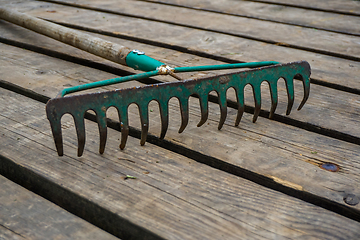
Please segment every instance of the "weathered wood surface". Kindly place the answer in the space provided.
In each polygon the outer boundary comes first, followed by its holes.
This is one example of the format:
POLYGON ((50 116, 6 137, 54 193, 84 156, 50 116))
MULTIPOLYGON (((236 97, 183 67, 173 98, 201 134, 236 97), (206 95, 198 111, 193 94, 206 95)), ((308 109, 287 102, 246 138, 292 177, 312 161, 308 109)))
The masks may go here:
MULTIPOLYGON (((179 7, 192 8, 207 11, 212 11, 219 13, 258 19, 280 23, 319 29, 323 30, 356 35, 360 35, 360 29, 357 27, 360 23, 358 18, 344 14, 326 12, 287 6, 270 4, 264 2, 242 1, 233 1, 229 0, 211 1, 201 0, 197 1, 187 0, 168 0, 164 1, 160 0, 136 0, 141 1, 172 5, 179 7)), ((354 12, 360 8, 360 6, 353 5, 352 8, 352 12, 354 12)), ((347 0, 342 3, 349 3, 352 2, 347 0)), ((319 2, 320 1, 316 1, 315 4, 319 2)), ((313 6, 314 2, 310 4, 313 6)))
MULTIPOLYGON (((96 32, 105 39, 145 51, 148 55, 174 66, 189 66, 241 61, 275 60, 285 62, 303 59, 309 61, 313 70, 311 96, 303 110, 284 117, 286 96, 283 84, 279 84, 279 104, 275 122, 261 117, 255 125, 251 123, 251 115, 246 112, 239 128, 232 127, 236 112, 233 105, 228 108, 228 119, 222 131, 215 130, 220 115, 218 106, 211 103, 208 125, 199 128, 195 127, 200 115, 198 100, 191 99, 189 124, 183 135, 176 134, 180 121, 177 101, 171 101, 169 130, 164 142, 153 136, 148 140, 158 146, 147 143, 145 147, 140 147, 137 139, 131 138, 124 152, 117 150, 120 132, 110 130, 108 144, 103 156, 97 155, 98 135, 94 123, 87 123, 87 139, 85 157, 77 159, 70 157, 76 154, 76 137, 71 118, 64 117, 65 159, 56 156, 42 104, 25 99, 26 106, 17 102, 27 98, 5 91, 3 95, 13 99, 14 113, 6 108, 2 129, 6 134, 6 146, 13 146, 3 156, 23 166, 23 155, 32 160, 25 163, 26 169, 50 180, 52 187, 65 183, 64 192, 75 192, 75 198, 96 199, 95 204, 105 216, 110 210, 113 223, 106 222, 102 227, 119 236, 138 236, 145 232, 168 238, 200 237, 211 236, 215 238, 233 237, 274 238, 358 238, 359 223, 348 219, 359 221, 359 133, 360 86, 359 43, 357 23, 350 27, 344 27, 348 21, 356 23, 356 4, 341 1, 336 9, 336 2, 321 6, 325 1, 318 1, 314 7, 304 1, 297 1, 300 7, 265 3, 267 1, 238 1, 239 6, 232 6, 235 2, 223 0, 218 6, 214 1, 207 5, 204 1, 161 1, 167 4, 155 4, 160 1, 60 1, 70 6, 39 1, 5 1, 0 3, 32 15, 96 32), (326 161, 340 166, 340 172, 328 172, 318 167, 326 161), (267 202, 262 216, 256 209, 264 203, 251 202, 254 192, 260 191, 259 199, 267 202), (300 215, 290 207, 295 201, 300 210, 316 212, 321 208, 321 214, 300 215), (120 194, 118 185, 135 183, 137 187, 120 194), (240 6, 249 9, 250 19, 235 14, 240 6), (114 227, 114 222, 130 220, 129 228, 124 233, 124 226, 114 227), (98 189, 112 193, 103 200, 95 196, 98 189), (19 142, 31 150, 21 153, 14 150, 19 142), (195 221, 204 232, 191 235, 195 221), (350 221, 349 229, 339 230, 331 226, 349 224, 341 221, 350 221), (109 181, 95 184, 93 173, 109 181), (251 196, 248 201, 237 204, 241 194, 251 196), (128 174, 142 177, 136 179, 118 180, 128 174), (318 225, 330 228, 332 232, 324 235, 318 225), (251 24, 252 28, 234 26, 234 22, 244 24, 251 24), (81 180, 74 178, 75 169, 80 169, 81 180), (285 213, 286 217, 274 218, 276 211, 285 213), (136 204, 130 197, 147 199, 136 204), (300 18, 304 14, 313 14, 306 20, 300 18), (267 201, 268 192, 277 196, 267 201), (38 170, 39 161, 48 164, 38 170), (333 218, 334 212, 341 215, 340 220, 333 218), (279 14, 271 15, 273 9, 280 9, 279 14), (63 175, 72 176, 73 181, 64 179, 63 175), (135 206, 133 213, 124 206, 135 206), (71 185, 75 181, 84 189, 71 185), (350 10, 355 14, 338 13, 350 10), (180 4, 188 7, 171 6, 171 4, 180 4), (306 222, 311 223, 304 232, 306 222), (320 21, 330 19, 325 25, 320 21), (319 6, 326 10, 319 12, 319 6), (103 189, 109 183, 111 188, 103 189), (49 172, 57 174, 49 177, 49 172), (117 199, 115 204, 109 200, 117 199)), ((46 38, 0 20, 1 43, 0 48, 0 65, 1 79, 16 85, 10 88, 19 92, 20 87, 34 91, 29 97, 41 94, 40 98, 53 97, 64 87, 113 77, 117 74, 130 74, 135 72, 46 38)), ((158 136, 160 125, 157 105, 150 103, 150 133, 158 136)), ((132 106, 129 112, 131 125, 136 127, 132 136, 138 137, 139 121, 137 109, 132 106)), ((263 109, 269 110, 269 90, 263 86, 263 109)), ((302 85, 296 82, 296 105, 302 97, 302 85)), ((143 85, 135 82, 102 88, 109 89, 143 85)), ((246 91, 246 104, 252 106, 252 95, 250 87, 246 91)), ((117 121, 116 112, 108 110, 108 117, 117 121)), ((38 192, 52 199, 57 193, 38 192)), ((74 204, 67 207, 73 211, 84 206, 74 204)), ((194 73, 194 77, 216 74, 218 73, 194 73)), ((94 221, 90 215, 82 214, 87 221, 94 221)), ((2 81, 1 86, 9 88, 10 84, 2 81)), ((169 81, 169 78, 159 77, 159 81, 169 81)), ((229 99, 234 102, 234 97, 229 93, 229 99)), ((56 203, 60 205, 65 201, 60 200, 56 203)))
MULTIPOLYGON (((197 129, 196 124, 199 118, 197 99, 190 106, 191 113, 189 125, 184 133, 179 135, 177 131, 181 118, 176 102, 170 103, 170 124, 166 139, 170 142, 218 159, 268 177, 278 183, 298 190, 315 194, 337 202, 346 206, 343 199, 346 194, 352 194, 359 195, 358 182, 358 168, 359 156, 357 152, 358 146, 307 132, 303 130, 265 119, 255 125, 251 121, 251 114, 245 114, 240 129, 232 126, 236 114, 234 110, 229 109, 229 119, 221 132, 216 127, 219 117, 218 105, 210 104, 210 124, 197 129), (319 168, 320 163, 332 162, 341 166, 342 170, 337 173, 327 172, 319 168), (340 153, 327 145, 343 149, 340 153), (313 185, 314 179, 321 184, 313 185), (345 182, 343 178, 344 173, 347 177, 345 182), (303 178, 304 174, 310 177, 303 178), (267 153, 272 147, 271 153, 267 153)), ((1 63, 4 67, 2 71, 2 76, 8 76, 4 80, 35 91, 50 97, 56 96, 58 90, 65 86, 76 85, 80 79, 84 83, 94 81, 96 77, 103 79, 115 77, 114 75, 54 59, 46 56, 9 46, 0 45, 2 56, 1 63)), ((150 115, 150 133, 158 135, 160 131, 159 111, 156 105, 152 105, 150 115)), ((131 125, 139 128, 139 117, 136 108, 130 108, 129 115, 131 125)), ((120 84, 116 87, 122 87, 139 86, 136 82, 120 84)), ((116 113, 108 111, 109 117, 117 120, 116 113)), ((97 147, 92 149, 86 144, 87 149, 96 151, 97 147)), ((109 149, 117 145, 108 145, 109 149)), ((128 148, 135 147, 128 144, 128 148)), ((358 209, 358 205, 353 207, 358 209)))
MULTIPOLYGON (((344 133, 347 135, 340 138, 353 142, 359 141, 360 133, 360 129, 354 129, 352 126, 358 124, 358 118, 353 118, 353 112, 358 112, 360 99, 359 95, 355 95, 350 93, 337 94, 337 90, 330 89, 313 85, 311 97, 308 104, 312 107, 305 107, 300 113, 294 112, 289 117, 293 119, 310 124, 305 124, 304 128, 308 129, 314 125, 323 129, 331 129, 337 131, 333 134, 344 133), (335 98, 333 104, 328 104, 324 105, 325 102, 329 102, 329 98, 335 98), (352 109, 351 112, 343 111, 345 105, 352 109)), ((356 86, 359 82, 357 80, 360 73, 356 72, 360 69, 343 62, 334 63, 340 66, 348 66, 352 71, 342 72, 338 76, 333 72, 333 79, 340 80, 358 90, 356 86)), ((166 55, 153 53, 155 48, 141 45, 148 54, 154 57, 158 57, 162 61, 174 62, 179 64, 178 54, 175 52, 172 53, 167 50, 166 55), (173 60, 168 56, 174 53, 173 60)), ((76 9, 67 7, 61 12, 59 5, 45 5, 40 12, 41 16, 47 15, 51 9, 56 8, 62 21, 64 17, 76 9)), ((324 62, 323 60, 319 60, 322 72, 336 71, 341 68, 328 66, 328 62, 324 62)), ((87 11, 83 15, 77 12, 77 24, 88 24, 84 22, 85 16, 89 16, 95 12, 87 11)), ((269 91, 265 90, 263 96, 263 109, 269 110, 269 91)), ((296 86, 296 99, 299 100, 302 98, 302 87, 299 82, 296 86)), ((190 62, 186 59, 187 62, 180 62, 180 65, 196 63, 194 64, 201 64, 205 61, 197 62, 199 58, 194 59, 190 62)), ((103 22, 102 28, 113 25, 113 21, 117 23, 121 21, 120 19, 116 20, 115 19, 110 22, 108 21, 103 22)), ((283 114, 287 105, 283 103, 278 106, 278 113, 283 114)), ((158 34, 156 31, 147 33, 146 38, 157 38, 158 34)), ((247 100, 250 104, 252 100, 252 92, 249 88, 247 100)), ((134 28, 139 32, 149 32, 140 27, 134 28)), ((59 18, 54 17, 57 13, 51 13, 52 19, 59 20, 59 18)), ((280 88, 280 94, 285 92, 284 88, 280 88)), ((175 33, 177 32, 170 28, 166 30, 175 33)), ((129 44, 137 49, 136 44, 129 44)), ((102 16, 106 19, 110 17, 109 13, 106 17, 102 16)), ((73 18, 75 12, 68 18, 73 18)), ((313 62, 310 62, 313 69, 314 67, 313 62)), ((234 101, 236 97, 229 97, 234 101)), ((207 64, 215 63, 208 61, 207 64)), ((283 94, 281 97, 287 98, 283 94)), ((93 17, 94 20, 99 17, 93 17)))
MULTIPOLYGON (((310 181, 305 184, 301 178, 302 174, 294 166, 294 174, 289 174, 289 170, 277 167, 274 167, 274 163, 269 164, 269 162, 263 160, 264 157, 268 158, 269 156, 265 154, 259 153, 258 161, 252 160, 253 156, 251 153, 261 147, 266 139, 271 139, 275 136, 279 136, 279 130, 284 128, 282 124, 278 125, 282 127, 275 127, 276 123, 263 119, 267 122, 262 126, 256 125, 257 131, 254 135, 247 133, 244 137, 242 131, 232 127, 232 123, 230 121, 234 121, 234 110, 230 111, 229 115, 229 129, 224 132, 218 132, 215 126, 218 119, 218 107, 214 106, 209 113, 215 114, 209 118, 213 119, 214 124, 208 127, 203 127, 199 129, 195 129, 196 123, 195 125, 196 118, 190 122, 188 129, 185 134, 189 134, 190 138, 186 135, 178 135, 176 132, 176 128, 178 127, 180 118, 176 106, 171 113, 177 114, 172 119, 173 124, 168 133, 168 139, 175 143, 184 145, 193 150, 199 151, 207 155, 216 157, 222 160, 228 160, 232 163, 261 174, 275 177, 277 179, 281 179, 298 186, 316 194, 320 194, 319 189, 312 190, 308 190, 314 188, 311 183, 311 178, 305 180, 310 181), (234 142, 239 141, 240 138, 246 139, 251 138, 259 139, 254 144, 244 144, 245 140, 242 141, 239 149, 238 145, 233 145, 234 142), (222 146, 232 146, 228 147, 233 153, 231 157, 226 151, 219 151, 219 144, 222 146), (235 131, 233 139, 229 139, 228 132, 226 131, 235 131), (216 147, 206 147, 207 142, 214 143, 216 147), (240 163, 238 157, 240 153, 243 158, 240 163), (197 142, 203 143, 200 145, 193 144, 197 142), (209 141, 203 141, 200 139, 206 139, 209 141), (261 171, 258 169, 266 169, 265 171, 261 171), (259 164, 264 167, 259 168, 259 164), (263 134, 267 137, 264 139, 263 134)), ((345 166, 349 164, 353 166, 353 161, 357 161, 357 158, 352 157, 352 151, 350 151, 344 161, 339 162, 339 159, 343 159, 343 153, 340 154, 330 148, 326 147, 328 143, 328 138, 323 138, 322 143, 318 143, 314 145, 313 137, 304 131, 294 133, 293 137, 288 138, 289 133, 293 131, 297 128, 285 127, 284 132, 275 145, 287 152, 282 159, 287 159, 288 165, 291 165, 293 156, 293 152, 289 150, 285 150, 284 142, 286 138, 289 144, 295 141, 300 141, 299 146, 295 147, 294 151, 300 155, 296 157, 303 161, 299 167, 306 172, 314 172, 314 170, 310 170, 305 166, 309 165, 310 168, 318 169, 315 167, 324 162, 333 162, 345 167, 345 166), (316 155, 315 160, 308 160, 314 158, 314 154, 310 152, 319 152, 316 155), (325 152, 325 156, 321 157, 320 149, 325 152), (298 140, 298 135, 307 136, 298 140), (308 164, 309 162, 314 164, 314 166, 308 164), (345 163, 348 158, 349 163, 345 163)), ((47 75, 42 76, 32 74, 30 78, 42 78, 43 80, 39 85, 42 89, 38 89, 40 93, 45 90, 49 97, 53 97, 57 94, 57 90, 62 88, 65 85, 77 85, 77 82, 66 83, 62 80, 58 86, 52 85, 52 89, 49 93, 48 86, 44 88, 45 83, 48 79, 47 75)), ((21 63, 12 62, 9 66, 3 69, 12 72, 16 72, 20 75, 13 75, 6 73, 3 75, 11 76, 11 79, 4 79, 18 84, 27 83, 20 78, 22 70, 17 68, 21 63)), ((350 181, 346 188, 343 184, 343 193, 336 190, 337 192, 335 200, 338 202, 343 204, 343 195, 346 189, 346 194, 351 191, 353 194, 357 194, 357 189, 352 187, 353 183, 350 181)), ((152 121, 150 125, 150 131, 158 135, 159 124, 158 115, 155 115, 156 109, 154 113, 150 118, 152 121)), ((254 131, 254 124, 249 123, 251 116, 247 117, 245 116, 241 126, 245 131, 247 130, 254 131)), ((101 79, 111 78, 115 76, 111 75, 106 75, 102 77, 98 74, 90 74, 92 82, 93 81, 97 80, 95 76, 101 79)), ((133 113, 134 125, 140 122, 136 113, 133 113)), ((199 105, 195 103, 192 108, 195 116, 199 105)), ((276 150, 274 157, 279 164, 282 161, 276 157, 280 154, 276 150)), ((324 184, 330 188, 334 184, 326 180, 324 184)), ((37 57, 29 55, 29 63, 34 61, 37 57)), ((41 61, 48 64, 49 60, 44 59, 37 61, 38 67, 41 61)), ((65 67, 64 74, 70 77, 67 69, 70 67, 65 67)), ((26 36, 23 39, 28 39, 27 42, 36 38, 26 36)), ((335 119, 330 126, 334 126, 338 122, 336 116, 335 119)), ((343 126, 349 126, 349 132, 354 124, 343 124, 343 126)), ((42 69, 52 69, 56 66, 46 66, 42 69)), ((332 196, 326 188, 323 194, 332 196)), ((337 141, 331 145, 338 145, 343 143, 337 141)), ((30 83, 33 89, 37 90, 33 82, 30 83)), ((329 101, 327 100, 322 100, 322 106, 329 101)), ((129 86, 138 85, 138 83, 129 83, 129 86)), ((53 81, 58 81, 54 76, 52 76, 53 81)), ((297 114, 301 116, 303 112, 302 111, 297 114)), ((85 81, 86 77, 83 77, 82 81, 85 81)), ((340 111, 340 108, 332 112, 340 111)), ((312 116, 315 114, 304 114, 312 116)), ((328 123, 330 118, 326 117, 328 123)), ((38 43, 41 38, 37 38, 38 43)), ((11 53, 9 55, 15 55, 17 54, 11 53)), ((355 150, 358 146, 353 146, 355 150)), ((319 110, 320 114, 324 111, 319 110)), ((353 171, 357 172, 356 167, 353 171)), ((19 53, 18 55, 22 56, 23 54, 19 53)), ((29 77, 25 75, 27 80, 29 77)), ((25 84, 21 86, 27 87, 25 84)), ((347 105, 347 103, 343 103, 343 105, 347 105)), ((347 149, 350 147, 342 147, 347 149)), ((331 173, 330 176, 334 174, 335 173, 331 173)))
POLYGON ((58 206, 21 187, 0 175, 0 239, 118 239, 113 236, 64 210, 58 206))
MULTIPOLYGON (((360 89, 359 81, 354 76, 360 76, 360 64, 356 61, 305 51, 278 46, 280 44, 270 44, 259 41, 254 41, 224 34, 213 32, 205 31, 154 21, 147 21, 140 18, 130 18, 119 15, 85 10, 87 9, 76 8, 41 2, 26 2, 12 6, 16 9, 22 10, 40 17, 61 22, 69 23, 107 32, 133 36, 140 38, 168 44, 175 46, 181 46, 186 48, 200 51, 220 57, 226 57, 231 56, 231 60, 246 61, 255 61, 274 60, 282 62, 287 62, 305 59, 310 62, 312 69, 312 78, 326 82, 343 86, 353 89, 360 89)), ((338 33, 340 45, 346 47, 342 41, 342 35, 338 33)), ((308 39, 300 38, 295 38, 300 42, 308 42, 308 39)), ((329 51, 332 49, 333 45, 327 45, 329 51)), ((357 50, 358 44, 354 43, 357 50)), ((346 55, 346 51, 340 53, 346 55)), ((328 38, 334 39, 333 35, 328 38)))
MULTIPOLYGON (((116 214, 115 219, 124 218, 166 239, 190 239, 213 238, 234 239, 251 237, 260 239, 307 237, 336 239, 340 237, 350 238, 359 236, 359 223, 323 209, 258 185, 251 182, 204 165, 182 156, 149 144, 144 147, 139 146, 136 139, 128 139, 132 147, 122 151, 109 147, 103 156, 88 150, 82 158, 73 158, 70 154, 63 157, 53 157, 55 153, 46 117, 43 110, 44 104, 5 90, 1 90, 1 106, 8 106, 1 109, 0 131, 6 142, 2 142, 1 148, 2 156, 40 176, 28 177, 27 181, 31 184, 41 177, 48 183, 37 187, 54 195, 52 201, 59 203, 69 201, 79 212, 93 210, 67 195, 68 191, 75 192, 82 197, 116 214), (57 185, 64 189, 62 198, 56 195, 57 189, 51 190, 52 185, 57 185), (123 179, 128 175, 136 177, 136 179, 123 179), (17 151, 20 147, 24 151, 17 151)), ((73 134, 74 130, 68 119, 64 124, 70 127, 64 130, 66 148, 74 148, 76 144, 73 134)), ((89 139, 94 139, 97 134, 95 123, 87 122, 89 139)), ((110 131, 109 145, 117 145, 119 133, 110 131)), ((124 232, 135 231, 107 223, 111 227, 124 232)), ((90 141, 91 149, 97 148, 97 141, 90 141)), ((97 217, 102 219, 104 213, 100 210, 97 217)), ((9 164, 2 160, 3 165, 9 164)))
POLYGON ((307 9, 316 9, 322 11, 326 11, 344 13, 349 14, 360 15, 360 6, 359 2, 355 0, 356 1, 340 0, 342 1, 334 0, 321 0, 315 1, 299 0, 282 0, 278 1, 276 0, 251 0, 249 1, 260 2, 269 3, 271 4, 288 5, 300 7, 303 7, 307 9))

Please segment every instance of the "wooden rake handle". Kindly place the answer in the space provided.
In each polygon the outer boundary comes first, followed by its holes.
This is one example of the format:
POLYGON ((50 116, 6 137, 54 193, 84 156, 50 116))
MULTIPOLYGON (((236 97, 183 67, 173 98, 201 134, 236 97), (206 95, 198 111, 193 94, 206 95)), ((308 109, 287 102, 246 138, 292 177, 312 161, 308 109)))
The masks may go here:
POLYGON ((2 19, 46 36, 88 52, 114 62, 127 66, 126 59, 127 56, 132 50, 124 46, 96 37, 53 23, 12 10, 4 7, 0 7, 0 19, 2 19))

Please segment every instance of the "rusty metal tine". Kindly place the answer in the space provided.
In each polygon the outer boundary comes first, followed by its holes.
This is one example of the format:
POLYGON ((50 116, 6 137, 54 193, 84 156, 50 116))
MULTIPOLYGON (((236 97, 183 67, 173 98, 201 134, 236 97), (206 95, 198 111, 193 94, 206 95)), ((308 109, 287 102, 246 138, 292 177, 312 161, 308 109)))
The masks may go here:
POLYGON ((181 116, 182 122, 181 120, 181 125, 178 132, 181 133, 183 132, 186 127, 188 123, 189 117, 189 112, 188 99, 179 99, 180 105, 181 116))
POLYGON ((305 77, 299 74, 297 75, 300 76, 303 82, 304 94, 304 96, 302 101, 299 106, 297 110, 301 110, 301 109, 304 105, 308 99, 309 98, 310 90, 310 79, 309 77, 305 77))
POLYGON ((253 123, 255 123, 259 115, 261 108, 261 92, 260 85, 256 85, 250 84, 252 85, 254 98, 255 106, 253 119, 253 123))
POLYGON ((294 81, 293 77, 286 77, 285 79, 287 92, 288 98, 288 103, 286 113, 286 115, 289 115, 291 112, 292 107, 294 103, 294 81))
POLYGON ((201 114, 201 118, 197 126, 198 127, 202 126, 207 120, 208 118, 208 94, 203 94, 205 95, 200 94, 202 95, 199 95, 199 99, 201 114))
POLYGON ((84 114, 79 114, 76 116, 74 116, 75 126, 77 134, 78 140, 78 157, 82 156, 84 150, 85 142, 85 127, 84 118, 84 114))
POLYGON ((145 144, 148 132, 149 126, 148 108, 148 106, 147 104, 144 106, 137 105, 139 106, 139 111, 141 122, 141 138, 140 143, 142 147, 145 144))
POLYGON ((164 103, 159 103, 160 112, 161 122, 161 130, 160 139, 164 139, 168 128, 169 122, 169 117, 168 102, 162 102, 164 103))
POLYGON ((121 141, 120 146, 119 146, 122 151, 125 148, 127 140, 129 133, 129 126, 128 121, 127 108, 123 108, 125 109, 118 110, 120 122, 121 128, 121 141))
POLYGON ((57 150, 58 156, 63 156, 63 144, 62 137, 61 120, 62 114, 58 114, 54 106, 52 106, 49 104, 47 104, 46 107, 46 111, 47 117, 50 123, 52 131, 53 137, 55 144, 57 150))
POLYGON ((97 118, 97 121, 99 130, 100 140, 99 153, 102 154, 104 153, 107 137, 107 127, 106 112, 106 108, 104 107, 100 108, 102 109, 98 109, 94 110, 96 114, 97 118))
POLYGON ((63 143, 62 136, 61 123, 59 118, 59 121, 49 120, 52 121, 51 127, 55 144, 57 150, 58 156, 63 156, 63 143))
POLYGON ((227 104, 226 93, 226 89, 223 93, 223 91, 221 91, 218 93, 220 112, 221 114, 218 126, 218 130, 220 130, 222 127, 226 119, 227 113, 227 104))
POLYGON ((271 100, 271 107, 269 117, 271 120, 273 117, 277 106, 278 100, 278 96, 277 85, 277 81, 275 81, 271 84, 270 82, 269 84, 271 100))
POLYGON ((244 102, 244 88, 235 88, 236 92, 237 101, 238 105, 238 110, 236 119, 235 124, 235 126, 238 126, 240 122, 243 115, 245 109, 244 102))

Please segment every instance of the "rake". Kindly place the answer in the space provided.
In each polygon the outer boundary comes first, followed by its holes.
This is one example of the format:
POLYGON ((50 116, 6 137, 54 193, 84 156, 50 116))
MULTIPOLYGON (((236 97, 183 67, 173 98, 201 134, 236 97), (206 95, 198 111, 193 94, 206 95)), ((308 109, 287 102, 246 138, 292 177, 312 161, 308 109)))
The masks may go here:
POLYGON ((78 139, 78 156, 82 156, 85 144, 85 126, 84 122, 85 114, 88 110, 93 110, 96 114, 100 137, 100 145, 99 150, 100 154, 104 153, 107 136, 107 127, 106 112, 109 107, 115 107, 118 111, 121 127, 121 139, 120 148, 124 150, 129 133, 128 114, 128 106, 134 102, 138 107, 141 123, 141 137, 140 144, 144 145, 147 137, 149 124, 148 109, 149 103, 154 100, 159 103, 161 122, 161 130, 160 139, 164 138, 168 128, 169 118, 169 100, 174 97, 178 99, 180 104, 181 122, 179 133, 183 132, 188 123, 189 115, 189 108, 188 101, 190 96, 197 96, 200 102, 201 118, 197 126, 199 127, 205 123, 208 117, 208 94, 213 91, 217 92, 221 115, 218 127, 219 131, 224 124, 227 114, 227 102, 226 93, 229 88, 233 88, 236 93, 238 109, 235 126, 239 126, 244 110, 244 89, 247 84, 252 85, 255 105, 253 123, 257 120, 261 107, 261 84, 265 81, 269 83, 271 99, 271 106, 269 118, 273 117, 278 102, 277 83, 280 78, 285 80, 287 90, 288 102, 286 114, 290 114, 294 101, 294 79, 300 79, 303 83, 304 93, 302 101, 297 109, 300 110, 308 99, 310 90, 310 65, 305 61, 294 62, 282 64, 273 61, 242 63, 203 66, 183 67, 171 67, 146 55, 142 51, 135 50, 77 31, 15 11, 0 7, 0 18, 99 56, 104 58, 145 72, 138 74, 95 82, 64 89, 60 91, 56 98, 50 99, 46 105, 46 114, 51 126, 52 132, 59 157, 63 155, 63 147, 61 125, 61 119, 64 114, 69 114, 73 116, 78 139), (85 90, 133 80, 139 80, 158 75, 169 75, 181 81, 148 85, 139 87, 78 95, 64 96, 68 94, 85 90), (239 68, 253 68, 238 72, 197 79, 181 80, 176 73, 186 72, 231 69, 239 68))

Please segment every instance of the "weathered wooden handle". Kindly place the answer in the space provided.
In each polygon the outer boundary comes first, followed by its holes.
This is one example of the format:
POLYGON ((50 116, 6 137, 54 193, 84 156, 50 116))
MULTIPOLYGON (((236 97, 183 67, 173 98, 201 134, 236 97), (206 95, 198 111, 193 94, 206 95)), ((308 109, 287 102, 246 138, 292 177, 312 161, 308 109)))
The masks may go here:
POLYGON ((126 61, 126 57, 131 51, 129 48, 110 42, 100 38, 96 37, 65 27, 22 13, 12 10, 6 8, 0 7, 0 18, 28 29, 62 42, 96 55, 117 63, 127 66, 126 61))

